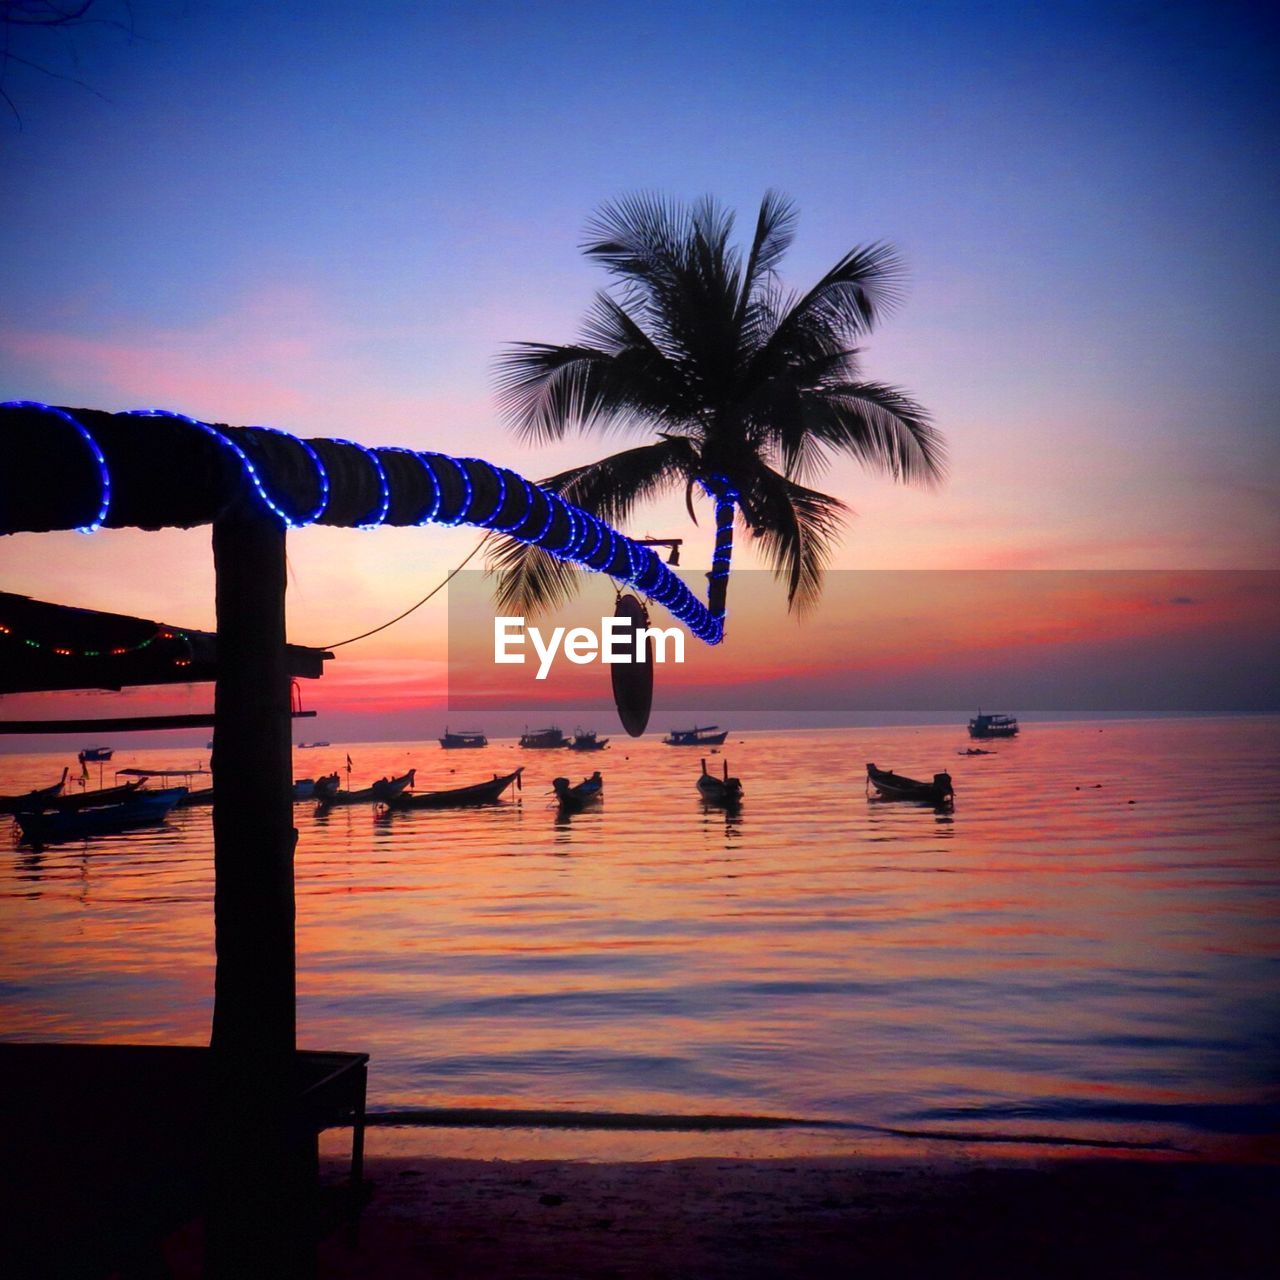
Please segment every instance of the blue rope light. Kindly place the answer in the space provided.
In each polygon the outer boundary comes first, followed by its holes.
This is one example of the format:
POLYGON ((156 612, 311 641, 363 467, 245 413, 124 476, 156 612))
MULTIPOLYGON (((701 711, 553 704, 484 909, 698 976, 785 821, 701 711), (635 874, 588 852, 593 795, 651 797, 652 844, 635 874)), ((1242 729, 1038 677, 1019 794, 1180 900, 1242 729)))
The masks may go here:
POLYGON ((318 521, 327 509, 331 488, 328 472, 318 454, 307 441, 277 428, 255 424, 247 430, 266 432, 283 437, 302 447, 315 469, 319 493, 318 503, 312 511, 299 517, 291 523, 292 527, 298 527, 318 521))
POLYGON ((288 527, 297 528, 313 521, 315 517, 304 519, 293 517, 272 499, 256 466, 242 448, 212 425, 175 411, 154 408, 128 411, 130 416, 175 420, 197 428, 215 439, 237 459, 243 475, 247 477, 261 501, 288 527))
POLYGON ((430 508, 424 512, 417 522, 420 525, 437 522, 443 498, 443 491, 439 478, 436 474, 427 454, 417 451, 408 451, 412 452, 424 469, 431 482, 433 491, 433 499, 430 508))
POLYGON ((356 449, 365 455, 373 465, 380 485, 380 497, 378 506, 370 516, 356 527, 365 530, 375 529, 385 522, 390 509, 391 495, 390 484, 381 461, 374 450, 347 439, 335 437, 332 442, 356 449))
POLYGON ((396 446, 380 446, 379 453, 399 453, 411 457, 420 465, 431 481, 433 498, 430 506, 413 523, 420 526, 433 522, 434 516, 438 511, 441 499, 441 492, 438 480, 424 456, 417 451, 408 448, 396 446))
MULTIPOLYGON (((415 523, 470 524, 498 531, 595 570, 612 573, 621 551, 628 566, 621 580, 664 606, 697 637, 710 644, 722 642, 724 631, 723 614, 713 614, 650 548, 633 542, 598 517, 517 474, 477 458, 459 459, 443 454, 388 447, 382 451, 413 453, 432 481, 433 499, 415 523), (481 516, 473 511, 476 495, 470 468, 489 473, 499 496, 495 506, 481 516), (438 467, 451 466, 461 481, 463 499, 458 511, 445 515, 445 489, 438 467), (527 501, 518 519, 501 520, 512 484, 522 485, 527 501), (527 536, 520 531, 537 519, 537 498, 546 504, 546 516, 537 532, 527 536), (551 539, 558 513, 563 513, 568 535, 551 539)), ((266 427, 246 428, 280 435, 301 445, 315 469, 320 497, 313 511, 291 514, 274 499, 261 470, 243 448, 216 427, 183 414, 160 409, 140 409, 130 415, 179 422, 210 435, 236 459, 240 473, 263 506, 290 529, 319 521, 332 499, 332 482, 327 468, 311 444, 289 433, 266 427)), ((98 468, 100 488, 99 506, 91 522, 79 528, 90 533, 103 525, 110 509, 111 475, 103 450, 88 429, 63 409, 40 402, 10 400, 0 407, 51 413, 71 425, 89 449, 98 468)), ((716 503, 717 537, 711 577, 727 575, 737 492, 720 476, 705 486, 716 503)), ((392 486, 377 451, 343 438, 331 443, 359 451, 372 463, 381 492, 375 509, 360 527, 373 528, 385 524, 391 510, 392 486)))
POLYGON ((436 507, 435 522, 451 526, 456 526, 469 521, 469 513, 474 494, 473 484, 462 461, 451 456, 437 453, 424 453, 422 457, 432 471, 439 491, 443 495, 443 488, 434 469, 437 464, 442 463, 451 466, 460 478, 464 492, 463 502, 457 513, 451 517, 442 515, 443 497, 436 507))
POLYGON ((53 414, 72 426, 77 432, 89 449, 98 468, 100 485, 100 494, 97 512, 88 523, 77 527, 77 531, 86 534, 96 532, 106 520, 110 506, 111 485, 109 472, 104 455, 96 440, 82 424, 66 411, 42 402, 28 401, 6 401, 0 407, 26 409, 53 414))

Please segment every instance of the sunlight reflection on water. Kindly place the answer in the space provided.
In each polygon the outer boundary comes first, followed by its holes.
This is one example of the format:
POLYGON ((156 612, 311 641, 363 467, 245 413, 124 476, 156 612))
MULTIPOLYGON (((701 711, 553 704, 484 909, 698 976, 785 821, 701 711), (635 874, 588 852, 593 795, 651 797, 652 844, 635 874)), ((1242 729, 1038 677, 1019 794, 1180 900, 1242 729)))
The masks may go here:
MULTIPOLYGON (((300 1039, 305 1046, 370 1051, 372 1108, 479 1105, 639 1111, 764 1113, 913 1130, 1144 1141, 1229 1150, 1277 1128, 1280 852, 1274 826, 1280 721, 1216 721, 1032 725, 989 757, 963 757, 963 729, 939 726, 731 736, 724 750, 747 795, 739 815, 704 807, 694 791, 699 753, 621 740, 590 760, 497 744, 484 751, 446 754, 433 744, 372 744, 297 753, 298 776, 329 771, 350 750, 359 782, 417 765, 419 790, 458 785, 526 765, 523 795, 489 810, 376 814, 371 807, 296 812, 300 1039), (922 777, 949 768, 958 793, 954 814, 866 800, 863 761, 922 777), (604 802, 566 820, 549 803, 550 776, 598 768, 605 776, 604 802)), ((32 852, 12 840, 0 863, 0 1005, 6 1037, 199 1042, 206 1036, 212 997, 212 858, 209 810, 181 810, 165 828, 32 852)), ((50 757, 1 757, 5 792, 57 777, 50 757)), ((134 752, 141 764, 172 757, 173 751, 134 752)))

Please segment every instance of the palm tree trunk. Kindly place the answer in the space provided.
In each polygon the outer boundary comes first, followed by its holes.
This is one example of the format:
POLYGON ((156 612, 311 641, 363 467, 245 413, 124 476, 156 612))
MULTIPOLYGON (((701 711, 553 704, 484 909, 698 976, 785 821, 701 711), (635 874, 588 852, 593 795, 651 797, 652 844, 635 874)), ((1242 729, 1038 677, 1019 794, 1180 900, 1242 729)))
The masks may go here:
POLYGON ((715 476, 703 482, 703 486, 715 502, 716 538, 711 570, 708 575, 708 610, 721 626, 721 637, 723 632, 722 624, 726 609, 727 588, 733 544, 733 531, 738 493, 725 476, 715 476))

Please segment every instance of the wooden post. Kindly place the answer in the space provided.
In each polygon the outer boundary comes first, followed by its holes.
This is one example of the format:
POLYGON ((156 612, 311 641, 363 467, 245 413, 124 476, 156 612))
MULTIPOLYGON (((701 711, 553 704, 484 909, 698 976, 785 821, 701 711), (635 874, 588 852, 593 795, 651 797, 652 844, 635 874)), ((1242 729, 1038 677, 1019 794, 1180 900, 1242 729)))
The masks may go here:
POLYGON ((237 510, 218 519, 213 526, 218 644, 213 769, 214 787, 216 981, 212 1036, 211 1178, 206 1271, 211 1277, 299 1277, 315 1270, 311 1206, 315 1185, 308 1138, 297 1125, 293 1079, 296 1028, 292 800, 290 689, 285 644, 285 532, 277 521, 258 513, 237 510))

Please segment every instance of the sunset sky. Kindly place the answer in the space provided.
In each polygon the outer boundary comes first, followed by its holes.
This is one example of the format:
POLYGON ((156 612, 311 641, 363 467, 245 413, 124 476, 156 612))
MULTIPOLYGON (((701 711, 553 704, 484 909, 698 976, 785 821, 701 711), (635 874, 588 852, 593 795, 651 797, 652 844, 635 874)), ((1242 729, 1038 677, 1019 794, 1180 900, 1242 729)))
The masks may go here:
MULTIPOLYGON (((867 343, 865 372, 908 389, 929 408, 951 447, 951 479, 939 492, 910 491, 841 463, 822 482, 858 511, 835 560, 838 569, 1275 569, 1280 542, 1278 302, 1277 31, 1261 4, 967 4, 344 4, 133 0, 134 39, 109 26, 16 51, 87 86, 9 65, 2 85, 22 119, 0 119, 0 211, 5 285, 0 313, 0 393, 109 410, 161 405, 208 419, 485 456, 536 477, 604 452, 614 442, 575 438, 553 449, 523 447, 499 425, 491 390, 492 358, 506 341, 570 341, 601 278, 576 249, 587 217, 604 201, 637 190, 724 200, 747 227, 767 187, 790 194, 802 216, 783 279, 805 286, 854 244, 891 240, 911 270, 905 301, 867 343)), ((207 531, 20 536, 0 540, 0 587, 42 598, 210 627, 214 600, 207 531)), ((310 531, 291 534, 290 639, 324 645, 377 625, 422 597, 476 542, 468 530, 310 531)), ((309 697, 325 736, 378 736, 378 716, 394 702, 401 731, 420 707, 423 736, 441 727, 430 703, 445 659, 445 609, 434 603, 379 638, 346 650, 309 697)), ((825 612, 739 640, 733 671, 757 673, 803 636, 837 670, 858 604, 834 591, 825 612)), ((706 567, 711 543, 676 503, 648 510, 629 532, 685 536, 685 566, 706 567)), ((1076 598, 1060 605, 1072 626, 1115 612, 1076 598)), ((176 695, 181 707, 208 705, 208 689, 176 695)), ((583 604, 588 617, 609 593, 603 583, 583 604)), ((1166 625, 1137 612, 1133 635, 1166 625)))

